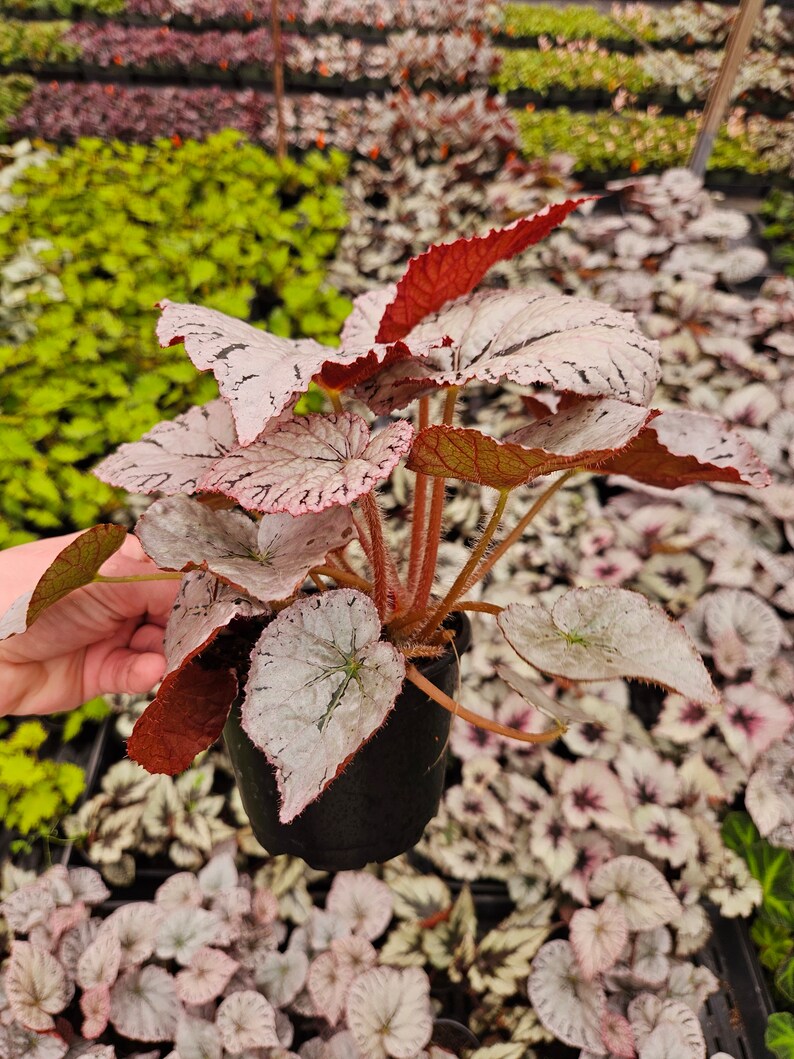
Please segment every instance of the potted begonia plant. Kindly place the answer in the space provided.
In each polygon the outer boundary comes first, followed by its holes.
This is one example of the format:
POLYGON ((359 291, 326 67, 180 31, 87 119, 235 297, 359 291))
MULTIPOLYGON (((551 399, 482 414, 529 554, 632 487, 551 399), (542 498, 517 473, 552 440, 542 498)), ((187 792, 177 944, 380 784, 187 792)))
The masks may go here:
MULTIPOLYGON (((465 708, 452 697, 469 609, 493 615, 509 646, 538 672, 572 681, 601 681, 624 677, 657 683, 700 703, 716 703, 718 695, 686 631, 642 596, 616 587, 576 588, 564 594, 550 610, 531 599, 504 608, 466 598, 556 491, 577 471, 619 475, 665 489, 701 480, 764 486, 769 475, 743 437, 706 415, 648 408, 659 376, 659 347, 625 314, 591 300, 531 289, 473 291, 493 263, 513 257, 543 237, 584 199, 554 205, 487 235, 436 246, 411 261, 398 284, 357 298, 337 348, 274 336, 214 310, 164 301, 157 332, 164 347, 181 341, 195 366, 214 372, 222 397, 166 422, 104 460, 96 472, 103 481, 140 493, 160 494, 135 527, 143 548, 161 569, 182 580, 165 636, 168 674, 128 740, 128 755, 150 771, 175 774, 224 732, 245 806, 257 837, 269 851, 296 853, 318 868, 340 869, 394 856, 412 845, 438 807, 451 715, 527 742, 549 742, 565 730, 565 716, 538 685, 514 674, 512 687, 553 720, 543 733, 510 730, 465 708), (495 489, 494 510, 448 591, 433 594, 448 478, 495 489), (455 425, 455 403, 464 386, 506 382, 528 389, 526 424, 502 438, 455 425), (415 477, 410 531, 385 518, 375 491, 404 458, 415 477), (499 530, 512 494, 541 477, 548 483, 508 534, 499 530), (313 380, 326 390, 330 412, 296 415, 295 402, 313 380)), ((69 545, 30 595, 17 600, 0 624, 0 637, 18 634, 67 592, 103 578, 99 569, 125 537, 119 526, 95 526, 69 545)))

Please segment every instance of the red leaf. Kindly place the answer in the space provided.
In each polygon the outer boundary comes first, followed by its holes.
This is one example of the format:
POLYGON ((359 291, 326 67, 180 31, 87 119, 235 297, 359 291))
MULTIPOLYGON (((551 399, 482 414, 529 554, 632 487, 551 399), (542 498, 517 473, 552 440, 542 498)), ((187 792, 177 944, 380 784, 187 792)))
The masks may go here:
POLYGON ((655 418, 618 454, 599 464, 597 473, 624 475, 649 485, 671 489, 702 481, 742 483, 758 487, 770 484, 769 473, 741 434, 724 426, 720 421, 699 413, 686 411, 664 411, 655 418))
POLYGON ((472 291, 496 262, 509 259, 544 238, 574 210, 590 197, 547 206, 531 218, 523 218, 502 229, 493 229, 486 235, 457 240, 452 243, 432 246, 428 251, 412 259, 397 286, 396 296, 383 314, 376 342, 393 342, 406 336, 420 320, 441 308, 444 304, 472 291))
POLYGON ((156 697, 136 723, 127 745, 127 755, 151 773, 176 774, 188 768, 197 754, 206 749, 220 736, 237 692, 238 682, 233 670, 212 670, 203 668, 199 660, 194 659, 164 679, 156 697))

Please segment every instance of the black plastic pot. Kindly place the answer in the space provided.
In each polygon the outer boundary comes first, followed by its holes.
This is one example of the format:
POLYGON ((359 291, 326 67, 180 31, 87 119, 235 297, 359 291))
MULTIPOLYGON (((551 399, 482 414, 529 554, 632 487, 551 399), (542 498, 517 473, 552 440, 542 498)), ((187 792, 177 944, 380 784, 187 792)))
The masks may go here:
MULTIPOLYGON (((258 841, 271 855, 288 854, 300 857, 316 869, 333 871, 354 869, 393 858, 416 844, 429 820, 436 814, 443 790, 451 715, 407 681, 384 726, 362 747, 324 793, 288 825, 278 820, 278 795, 274 772, 263 752, 254 745, 241 727, 239 700, 234 706, 223 732, 247 816, 258 841)), ((455 651, 450 650, 440 658, 419 666, 424 676, 447 694, 454 694, 458 676, 458 659, 470 644, 470 625, 464 614, 456 616, 455 651)))

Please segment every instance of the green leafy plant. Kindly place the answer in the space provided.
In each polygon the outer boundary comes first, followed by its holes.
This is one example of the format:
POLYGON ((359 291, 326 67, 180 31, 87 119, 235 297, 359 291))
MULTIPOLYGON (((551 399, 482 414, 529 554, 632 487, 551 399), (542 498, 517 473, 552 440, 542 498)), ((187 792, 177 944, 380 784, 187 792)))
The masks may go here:
POLYGON ((214 385, 173 352, 159 350, 152 336, 153 304, 167 292, 205 298, 217 309, 262 320, 278 335, 303 335, 333 343, 351 304, 325 284, 326 268, 346 221, 340 186, 347 160, 336 151, 281 164, 236 132, 226 132, 201 143, 160 141, 150 147, 86 140, 54 157, 49 165, 28 169, 13 190, 22 198, 17 208, 0 219, 0 269, 31 241, 49 239, 52 248, 39 255, 50 274, 58 280, 65 297, 57 302, 44 291, 29 300, 35 332, 19 344, 0 327, 0 440, 7 455, 0 469, 0 546, 28 539, 35 532, 85 525, 118 505, 118 494, 82 473, 119 441, 134 439, 159 419, 215 394, 214 385))
POLYGON ((80 57, 80 49, 62 39, 70 27, 69 22, 37 22, 9 19, 0 22, 0 65, 9 66, 16 63, 25 62, 34 64, 53 63, 75 60, 80 57))
MULTIPOLYGON (((751 873, 763 887, 763 902, 751 928, 751 936, 758 949, 760 961, 769 973, 779 1002, 794 1011, 794 854, 791 850, 774 847, 761 835, 748 814, 744 812, 730 812, 724 821, 722 831, 725 844, 744 858, 751 873)), ((794 1016, 787 1012, 770 1016, 765 1043, 779 1059, 792 1059, 794 1055, 794 1016)))
POLYGON ((773 1052, 777 1059, 792 1059, 794 1055, 794 1015, 787 1013, 774 1013, 769 1019, 765 1039, 766 1046, 773 1052))
POLYGON ((6 827, 22 836, 21 845, 27 845, 26 839, 48 835, 57 821, 70 809, 84 789, 84 771, 72 762, 59 762, 43 757, 39 753, 48 736, 46 729, 40 721, 28 721, 18 725, 8 736, 0 741, 0 814, 6 827))
POLYGON ((7 122, 22 109, 34 87, 34 82, 32 78, 22 75, 13 75, 0 78, 0 142, 5 142, 7 135, 7 122))
POLYGON ((544 95, 551 89, 558 88, 573 93, 596 89, 612 93, 621 88, 634 94, 649 93, 654 87, 654 79, 643 71, 642 61, 634 56, 594 49, 571 49, 534 50, 530 49, 503 49, 501 67, 492 80, 501 92, 525 89, 544 95))
POLYGON ((538 6, 520 3, 509 3, 504 5, 503 18, 503 32, 508 36, 517 38, 547 36, 555 39, 576 40, 611 40, 632 41, 632 35, 612 18, 593 7, 571 6, 559 9, 544 5, 538 6))
POLYGON ((794 192, 775 188, 761 206, 760 214, 768 222, 763 231, 764 237, 775 243, 773 259, 780 264, 788 275, 794 275, 794 192))
MULTIPOLYGON (((693 146, 697 125, 694 118, 634 112, 599 111, 594 113, 578 113, 561 106, 552 110, 515 112, 519 127, 523 152, 529 159, 545 157, 554 152, 567 153, 576 158, 576 170, 613 174, 617 169, 637 172, 649 169, 664 169, 685 164, 693 146)), ((767 172, 771 165, 750 143, 746 132, 740 130, 734 138, 723 132, 718 138, 708 167, 712 170, 743 170, 751 174, 767 172)))
POLYGON ((84 12, 90 11, 100 15, 113 16, 121 13, 125 7, 124 0, 0 0, 0 11, 8 14, 27 15, 55 14, 67 18, 73 18, 78 17, 84 12))

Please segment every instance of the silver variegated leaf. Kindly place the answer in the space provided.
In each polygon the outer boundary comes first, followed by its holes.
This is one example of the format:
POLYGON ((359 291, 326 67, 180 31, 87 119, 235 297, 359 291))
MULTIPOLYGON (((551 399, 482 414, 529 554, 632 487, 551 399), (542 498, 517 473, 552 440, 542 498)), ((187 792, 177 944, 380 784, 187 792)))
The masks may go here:
POLYGON ((321 794, 352 755, 384 723, 402 686, 405 670, 404 658, 392 645, 380 641, 380 622, 373 602, 361 592, 343 589, 299 600, 284 611, 265 629, 254 650, 242 711, 242 726, 255 744, 264 751, 274 768, 281 797, 280 820, 288 823, 321 794))

